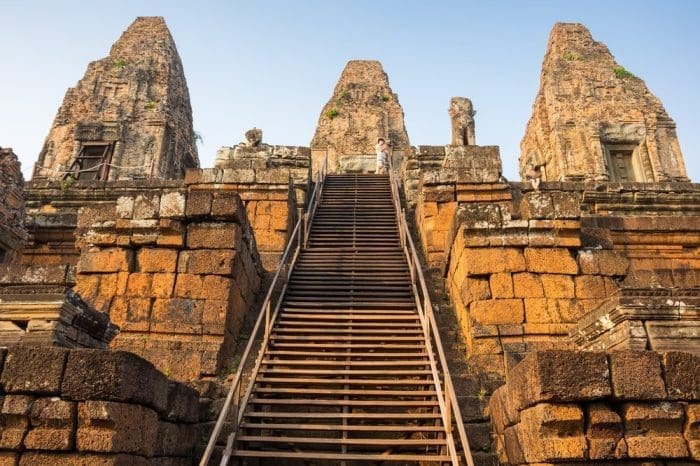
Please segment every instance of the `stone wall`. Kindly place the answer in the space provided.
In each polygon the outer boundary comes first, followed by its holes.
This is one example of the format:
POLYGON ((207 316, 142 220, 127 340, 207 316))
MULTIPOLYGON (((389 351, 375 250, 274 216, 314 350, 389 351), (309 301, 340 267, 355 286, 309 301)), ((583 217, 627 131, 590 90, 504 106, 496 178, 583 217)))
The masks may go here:
POLYGON ((267 271, 274 271, 277 267, 289 236, 297 218, 297 207, 301 207, 305 204, 307 194, 310 190, 310 150, 304 147, 262 145, 258 147, 223 147, 217 153, 216 168, 212 169, 188 170, 185 182, 191 189, 214 190, 233 190, 238 192, 244 204, 247 217, 254 234, 258 251, 264 267, 267 271))
POLYGON ((13 153, 12 149, 0 147, 0 263, 12 261, 21 247, 26 238, 26 232, 24 224, 24 197, 22 191, 24 181, 17 155, 13 153))
MULTIPOLYGON (((444 267, 452 240, 456 210, 460 202, 484 201, 492 203, 501 199, 493 193, 499 188, 493 184, 500 182, 502 169, 498 146, 420 146, 416 156, 407 159, 403 169, 404 188, 409 206, 412 198, 416 205, 416 220, 423 249, 430 269, 444 267), (473 191, 487 193, 478 199, 473 195, 473 191)), ((504 200, 510 199, 505 195, 504 200)))
POLYGON ((261 271, 254 240, 240 196, 233 191, 205 190, 193 186, 188 189, 158 189, 120 197, 115 204, 83 208, 78 218, 80 255, 75 291, 98 310, 108 312, 112 321, 122 329, 111 347, 128 350, 147 359, 176 380, 205 383, 228 371, 244 316, 250 309, 260 282, 261 271))
POLYGON ((508 374, 507 384, 494 392, 489 405, 500 465, 541 464, 556 464, 639 465, 685 465, 700 461, 700 357, 681 352, 623 351, 608 353, 569 351, 544 351, 530 354, 508 374))
MULTIPOLYGON (((77 246, 76 227, 84 228, 86 225, 78 225, 79 210, 84 207, 89 208, 92 216, 102 211, 101 220, 114 220, 114 205, 121 196, 134 196, 140 193, 152 191, 156 192, 184 190, 183 180, 172 181, 167 180, 111 181, 79 181, 69 184, 51 180, 34 180, 25 184, 26 210, 26 221, 28 232, 28 239, 21 253, 19 261, 24 264, 38 265, 77 264, 80 252, 77 246)), ((90 216, 82 216, 85 223, 90 221, 90 216)), ((67 281, 67 286, 73 286, 75 281, 67 281)))
POLYGON ((132 354, 118 351, 84 350, 23 346, 0 351, 2 406, 0 410, 0 463, 17 465, 85 465, 89 464, 112 465, 191 465, 198 418, 198 395, 193 389, 169 380, 148 362, 132 354))
POLYGON ((162 17, 138 17, 112 47, 108 57, 90 63, 83 79, 73 88, 68 89, 44 144, 34 171, 34 178, 63 179, 69 171, 73 178, 113 180, 150 178, 182 178, 186 168, 199 166, 189 95, 182 64, 173 40, 162 17), (93 173, 84 171, 95 165, 91 162, 74 164, 83 155, 96 155, 106 164, 93 173))
MULTIPOLYGON (((597 316, 606 322, 619 299, 630 303, 650 320, 665 320, 666 324, 654 326, 661 334, 678 336, 674 344, 693 345, 698 319, 694 299, 682 302, 682 297, 696 294, 700 224, 696 215, 680 215, 682 209, 697 204, 698 186, 687 184, 608 184, 593 186, 571 183, 542 183, 537 191, 527 184, 456 184, 457 208, 446 248, 441 253, 448 259, 447 286, 468 342, 470 358, 482 368, 504 374, 525 352, 550 347, 572 347, 569 333, 584 315, 596 309, 597 316), (679 304, 666 304, 666 312, 653 303, 670 300, 679 304), (658 312, 655 318, 649 313, 658 312)), ((428 246, 439 250, 440 244, 434 240, 428 246)), ((449 208, 437 202, 437 210, 449 208)))
POLYGON ((521 145, 520 172, 524 180, 528 171, 538 166, 543 179, 551 181, 601 180, 632 182, 688 181, 688 179, 674 123, 659 100, 652 94, 643 81, 619 65, 604 44, 595 41, 584 25, 557 23, 551 33, 542 68, 540 88, 521 145))

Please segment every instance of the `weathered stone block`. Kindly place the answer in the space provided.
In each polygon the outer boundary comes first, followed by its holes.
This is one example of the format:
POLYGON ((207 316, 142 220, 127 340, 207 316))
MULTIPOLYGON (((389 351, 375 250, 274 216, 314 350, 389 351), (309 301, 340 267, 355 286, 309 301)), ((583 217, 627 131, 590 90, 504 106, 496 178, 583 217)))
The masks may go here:
POLYGON ((181 273, 198 274, 211 274, 232 276, 234 263, 237 257, 237 251, 230 249, 198 249, 200 250, 184 251, 180 252, 180 256, 178 262, 178 270, 181 273))
POLYGON ((492 395, 489 401, 489 412, 494 431, 501 436, 506 428, 516 424, 519 419, 519 412, 513 407, 512 399, 508 397, 508 392, 504 386, 497 389, 492 395))
POLYGON ((159 298, 168 298, 173 296, 176 274, 170 273, 157 273, 152 275, 152 297, 159 298))
POLYGON ((467 263, 467 273, 470 275, 483 275, 495 273, 510 272, 521 272, 525 270, 525 260, 521 249, 514 248, 467 248, 464 253, 467 263))
POLYGON ((623 405, 622 410, 625 429, 625 438, 628 448, 628 457, 633 458, 682 458, 688 456, 688 448, 682 434, 683 429, 684 413, 683 407, 680 403, 661 402, 648 404, 640 403, 630 403, 623 405))
POLYGON ((81 350, 72 350, 68 358, 62 386, 62 396, 72 400, 98 400, 139 403, 152 408, 160 412, 166 409, 168 384, 167 379, 149 362, 133 354, 123 351, 81 350))
POLYGON ((608 297, 607 296, 605 284, 603 277, 592 275, 583 275, 575 277, 576 297, 580 299, 591 299, 596 298, 600 299, 608 297))
POLYGON ((581 408, 572 404, 555 404, 541 403, 520 412, 520 422, 517 426, 525 460, 532 463, 545 462, 559 462, 586 459, 587 443, 584 434, 584 417, 581 408))
POLYGON ((518 426, 512 426, 504 430, 504 446, 507 462, 511 464, 522 464, 527 462, 524 453, 522 444, 524 441, 521 437, 522 433, 518 426))
POLYGON ((175 382, 170 382, 168 388, 167 406, 163 416, 167 420, 174 422, 196 423, 199 418, 199 395, 197 391, 190 387, 184 384, 175 382))
POLYGON ((542 284, 545 296, 549 298, 575 298, 574 287, 574 282, 571 277, 567 275, 551 274, 542 274, 541 277, 542 284))
POLYGON ((120 248, 110 248, 96 251, 82 251, 78 265, 78 273, 84 273, 128 272, 132 270, 133 258, 133 251, 120 248))
POLYGON ((175 296, 179 298, 194 299, 207 298, 207 292, 203 288, 204 276, 200 275, 179 273, 181 274, 177 274, 175 288, 175 296))
POLYGON ((171 299, 156 299, 153 305, 152 316, 153 323, 152 326, 154 330, 165 332, 200 333, 205 300, 186 299, 184 298, 175 298, 171 299))
POLYGON ((160 203, 159 216, 161 218, 183 218, 185 215, 185 209, 186 203, 184 194, 179 192, 169 192, 161 195, 160 203))
POLYGON ((513 282, 510 273, 497 273, 491 275, 489 280, 490 282, 490 288, 492 297, 497 299, 504 298, 513 298, 513 282))
POLYGON ((597 460, 618 459, 626 456, 626 444, 623 438, 623 430, 622 421, 619 415, 609 407, 602 403, 596 403, 589 405, 586 409, 587 413, 586 420, 586 435, 589 446, 589 458, 592 460, 597 460))
POLYGON ((520 204, 520 212, 524 219, 538 219, 553 218, 554 211, 554 207, 552 203, 552 199, 550 193, 534 191, 536 192, 530 192, 524 195, 520 204))
POLYGON ((142 272, 172 273, 176 271, 178 251, 172 249, 158 248, 149 248, 147 247, 139 249, 136 257, 138 270, 142 272))
POLYGON ((215 275, 206 275, 204 279, 202 287, 207 299, 220 300, 228 300, 230 295, 233 284, 233 279, 215 275))
POLYGON ((489 283, 489 280, 481 278, 462 277, 458 277, 458 279, 462 279, 460 290, 460 295, 464 304, 468 304, 471 302, 479 300, 486 300, 491 298, 489 283))
POLYGON ((686 421, 684 427, 684 437, 687 442, 691 458, 697 461, 700 461, 700 403, 690 403, 686 405, 686 421))
POLYGON ((187 217, 201 217, 210 215, 213 196, 212 191, 191 191, 187 194, 186 209, 186 213, 187 217))
POLYGON ((194 425, 180 424, 165 422, 159 422, 156 438, 157 442, 155 446, 155 455, 169 457, 183 457, 190 456, 193 448, 197 439, 194 425))
POLYGON ((513 275, 514 296, 520 298, 540 298, 544 297, 544 289, 539 275, 525 272, 523 273, 517 273, 513 275))
POLYGON ((139 297, 150 297, 152 294, 152 281, 153 275, 148 273, 133 273, 128 276, 126 293, 128 296, 139 297))
POLYGON ((672 400, 696 400, 700 399, 700 357, 690 353, 672 351, 663 354, 663 371, 668 398, 672 400))
POLYGON ((2 421, 2 429, 0 429, 0 448, 11 450, 20 450, 23 444, 23 440, 28 430, 29 424, 29 416, 34 398, 26 395, 5 395, 2 401, 2 407, 0 414, 2 421))
POLYGON ((64 369, 69 351, 62 348, 50 347, 16 346, 8 350, 2 375, 0 382, 5 392, 10 393, 25 393, 49 395, 60 393, 62 378, 64 374, 64 369))
POLYGON ((574 275, 578 274, 578 265, 568 249, 560 248, 525 248, 524 253, 525 261, 527 265, 527 271, 541 273, 574 275))
POLYGON ((521 409, 542 401, 565 402, 600 399, 611 395, 611 389, 609 377, 610 373, 606 356, 602 353, 584 352, 560 350, 536 351, 527 355, 524 360, 509 373, 507 378, 508 384, 509 396, 513 397, 514 405, 521 409))
POLYGON ((117 218, 126 219, 131 219, 133 216, 134 202, 134 198, 130 196, 121 196, 117 199, 116 206, 116 212, 117 218))
POLYGON ((240 225, 233 223, 196 223, 188 225, 187 233, 187 247, 195 249, 228 249, 239 248, 242 241, 242 231, 240 225))
POLYGON ((222 176, 222 183, 255 183, 255 170, 250 168, 237 168, 235 169, 224 169, 222 176))
POLYGON ((657 353, 650 351, 613 351, 608 356, 610 365, 613 394, 615 398, 625 400, 662 400, 666 398, 666 390, 662 376, 660 358, 657 353))
POLYGON ((24 447, 31 450, 71 450, 74 445, 74 438, 76 406, 74 402, 64 401, 58 398, 39 398, 32 404, 30 419, 32 428, 27 434, 24 440, 24 447))
POLYGON ((160 199, 159 195, 138 194, 134 199, 133 214, 133 219, 147 219, 156 218, 159 210, 160 199))
POLYGON ((519 324, 524 322, 524 312, 523 301, 519 299, 494 299, 490 300, 475 301, 470 304, 470 315, 476 322, 489 325, 500 324, 519 324))
POLYGON ((577 219, 580 215, 581 194, 578 192, 552 192, 551 194, 554 211, 554 217, 558 219, 577 219))
POLYGON ((245 210, 239 195, 235 192, 227 191, 222 191, 213 193, 213 197, 211 211, 212 216, 218 219, 230 221, 240 224, 245 217, 245 210))
POLYGON ((156 412, 150 409, 139 405, 104 401, 85 401, 78 404, 78 428, 76 434, 76 447, 78 451, 116 453, 134 453, 146 456, 154 456, 158 430, 158 416, 156 412))

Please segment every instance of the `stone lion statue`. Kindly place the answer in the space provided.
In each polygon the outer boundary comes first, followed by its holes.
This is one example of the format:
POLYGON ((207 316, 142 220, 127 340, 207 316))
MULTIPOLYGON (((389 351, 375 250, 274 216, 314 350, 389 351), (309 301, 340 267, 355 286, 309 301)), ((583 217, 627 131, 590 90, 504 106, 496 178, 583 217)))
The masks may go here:
POLYGON ((475 145, 475 126, 474 117, 476 113, 470 99, 463 97, 452 97, 450 103, 448 113, 451 119, 452 133, 452 145, 460 146, 469 145, 475 145))
POLYGON ((257 147, 261 146, 263 134, 262 130, 255 127, 245 132, 245 140, 246 140, 243 144, 247 147, 257 147))

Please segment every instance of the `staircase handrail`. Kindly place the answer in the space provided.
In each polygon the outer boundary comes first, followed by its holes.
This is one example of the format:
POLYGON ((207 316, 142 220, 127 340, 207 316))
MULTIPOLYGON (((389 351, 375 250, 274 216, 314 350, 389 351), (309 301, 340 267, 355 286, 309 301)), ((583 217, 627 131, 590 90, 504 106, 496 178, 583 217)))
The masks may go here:
POLYGON ((326 154, 320 169, 317 173, 318 180, 315 184, 314 189, 310 198, 308 210, 304 215, 304 247, 308 247, 308 242, 310 226, 312 223, 319 203, 322 190, 322 185, 324 184, 327 171, 327 166, 328 158, 326 154))
POLYGON ((443 423, 446 431, 449 452, 454 465, 459 465, 459 460, 451 429, 453 421, 456 424, 465 460, 468 466, 474 466, 473 460, 459 406, 444 352, 428 289, 423 273, 422 268, 401 203, 400 193, 401 189, 390 157, 389 164, 389 175, 394 206, 397 214, 397 220, 401 244, 409 264, 412 285, 427 347, 427 351, 431 364, 431 368, 436 384, 436 393, 441 411, 443 423), (442 387, 431 341, 435 340, 435 352, 437 353, 444 380, 444 393, 442 387))
POLYGON ((239 363, 237 370, 202 457, 198 466, 207 466, 215 449, 217 442, 232 406, 236 408, 232 433, 229 437, 221 464, 226 466, 232 448, 235 434, 242 419, 245 407, 250 396, 256 375, 261 364, 265 349, 269 340, 272 327, 276 318, 290 278, 301 250, 308 242, 308 234, 313 216, 309 216, 310 212, 315 213, 327 172, 327 155, 320 169, 317 173, 317 181, 305 215, 299 215, 294 227, 259 312, 257 319, 239 363), (265 320, 263 338, 247 390, 239 410, 240 392, 243 370, 249 361, 253 345, 265 320), (282 286, 273 311, 272 304, 274 291, 281 280, 282 286), (286 265, 290 258, 293 244, 296 244, 289 266, 286 265), (282 272, 286 268, 286 273, 282 272))

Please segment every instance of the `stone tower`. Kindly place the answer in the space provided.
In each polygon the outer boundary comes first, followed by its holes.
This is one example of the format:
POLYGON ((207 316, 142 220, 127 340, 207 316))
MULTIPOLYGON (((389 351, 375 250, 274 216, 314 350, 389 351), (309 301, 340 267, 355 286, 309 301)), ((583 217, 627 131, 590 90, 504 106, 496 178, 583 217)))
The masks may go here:
POLYGON ((328 103, 323 107, 311 145, 313 165, 315 170, 327 154, 329 158, 329 167, 331 171, 347 172, 370 171, 375 169, 374 146, 380 137, 391 140, 394 151, 394 159, 398 161, 409 147, 409 140, 405 127, 403 110, 399 103, 397 95, 392 92, 387 75, 378 61, 352 60, 347 63, 328 103))
POLYGON ((138 17, 112 47, 109 56, 89 64, 85 75, 74 88, 69 88, 50 130, 34 170, 34 178, 64 179, 70 173, 77 179, 119 180, 143 178, 183 178, 184 169, 199 166, 189 95, 181 61, 170 33, 162 17, 138 17))
POLYGON ((687 175, 673 120, 668 115, 659 99, 652 94, 643 81, 620 66, 604 44, 594 41, 588 29, 580 24, 557 23, 552 30, 543 64, 540 86, 521 146, 520 169, 521 176, 538 166, 544 181, 573 180, 588 180, 628 182, 688 181, 687 175))

